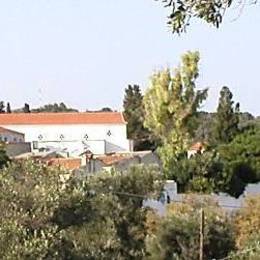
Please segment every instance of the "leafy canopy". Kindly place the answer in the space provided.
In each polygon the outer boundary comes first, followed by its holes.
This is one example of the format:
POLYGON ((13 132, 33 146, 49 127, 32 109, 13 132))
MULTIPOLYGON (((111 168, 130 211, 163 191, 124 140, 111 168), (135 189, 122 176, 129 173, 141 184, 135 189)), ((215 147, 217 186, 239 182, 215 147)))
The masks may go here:
POLYGON ((157 72, 151 78, 150 86, 144 96, 144 100, 145 118, 144 123, 147 128, 161 141, 162 145, 159 150, 164 167, 168 171, 171 165, 172 160, 177 158, 181 154, 187 151, 187 149, 190 144, 195 127, 195 120, 197 111, 207 96, 207 89, 201 90, 196 90, 196 80, 199 74, 198 64, 199 62, 199 52, 189 52, 182 56, 181 65, 175 69, 173 74, 168 69, 157 72))
POLYGON ((160 175, 155 168, 134 167, 123 173, 115 172, 111 174, 102 174, 89 178, 77 179, 61 169, 47 167, 41 164, 36 164, 30 161, 12 164, 0 172, 0 222, 1 226, 0 239, 0 259, 142 259, 146 252, 144 240, 146 236, 145 222, 147 211, 142 205, 143 196, 130 196, 131 193, 146 196, 158 196, 161 189, 160 175))
POLYGON ((227 256, 229 252, 235 248, 235 243, 233 235, 233 228, 231 220, 225 212, 213 201, 207 198, 201 198, 194 196, 188 196, 184 198, 183 203, 173 203, 169 205, 166 216, 162 217, 150 215, 147 221, 150 228, 150 232, 147 238, 147 247, 149 255, 148 259, 155 260, 159 259, 166 260, 180 259, 187 260, 185 259, 195 260, 199 259, 199 247, 200 217, 200 209, 204 207, 205 217, 204 244, 204 255, 205 259, 219 259, 227 256), (156 222, 155 226, 151 223, 156 222))

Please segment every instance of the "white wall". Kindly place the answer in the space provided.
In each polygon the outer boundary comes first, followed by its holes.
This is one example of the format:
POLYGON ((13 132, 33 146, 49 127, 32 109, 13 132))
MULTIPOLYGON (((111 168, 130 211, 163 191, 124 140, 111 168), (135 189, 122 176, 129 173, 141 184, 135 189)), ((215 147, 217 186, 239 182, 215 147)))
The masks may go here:
POLYGON ((83 153, 85 145, 94 153, 97 154, 102 154, 106 152, 113 152, 113 147, 117 147, 117 150, 128 151, 129 149, 129 142, 126 136, 126 124, 98 124, 94 125, 88 124, 77 124, 71 125, 63 124, 61 125, 5 125, 6 128, 26 134, 25 135, 25 142, 31 142, 38 141, 40 146, 40 147, 49 146, 53 146, 63 148, 68 148, 69 151, 77 150, 83 153), (105 151, 106 146, 104 143, 104 141, 113 145, 108 146, 108 151, 105 151), (107 134, 110 130, 111 135, 107 134), (87 134, 88 138, 85 138, 87 134))

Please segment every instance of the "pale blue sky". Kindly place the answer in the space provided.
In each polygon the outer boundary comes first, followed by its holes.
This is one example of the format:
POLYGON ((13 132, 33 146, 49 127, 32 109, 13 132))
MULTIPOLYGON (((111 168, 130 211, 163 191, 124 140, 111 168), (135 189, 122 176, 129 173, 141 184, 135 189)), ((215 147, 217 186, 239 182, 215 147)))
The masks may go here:
POLYGON ((122 101, 125 87, 129 84, 140 84, 144 90, 148 84, 149 77, 154 70, 178 64, 181 54, 188 50, 199 50, 201 54, 201 75, 198 86, 210 88, 209 97, 203 109, 212 110, 216 108, 220 88, 224 85, 228 85, 234 94, 234 99, 240 102, 243 111, 248 111, 256 115, 260 115, 260 88, 259 84, 260 66, 260 6, 248 7, 237 21, 232 21, 237 15, 237 11, 232 11, 230 15, 226 17, 224 26, 217 30, 203 23, 199 22, 189 28, 187 33, 180 37, 171 34, 166 25, 166 18, 167 12, 159 3, 152 0, 91 0, 0 0, 0 78, 1 100, 10 101, 13 107, 21 107, 25 101, 35 107, 51 102, 58 102, 63 101, 67 104, 82 110, 93 109, 109 106, 119 110, 122 106, 122 101))

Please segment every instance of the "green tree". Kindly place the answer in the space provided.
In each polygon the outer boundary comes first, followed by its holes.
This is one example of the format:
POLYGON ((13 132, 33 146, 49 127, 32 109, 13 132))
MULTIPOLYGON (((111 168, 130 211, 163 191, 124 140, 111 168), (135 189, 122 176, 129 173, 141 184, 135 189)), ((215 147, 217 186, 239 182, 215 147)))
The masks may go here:
POLYGON ((219 259, 227 256, 231 250, 235 250, 235 243, 233 233, 233 226, 230 217, 212 200, 205 198, 198 198, 193 196, 189 196, 184 199, 183 203, 174 203, 170 204, 167 210, 166 216, 159 218, 153 232, 147 237, 147 248, 150 255, 149 255, 148 259, 155 260, 159 259, 164 260, 178 259, 189 260, 195 260, 199 259, 199 255, 200 209, 204 208, 205 217, 204 240, 204 259, 219 259))
POLYGON ((222 22, 224 15, 228 9, 232 6, 238 5, 238 10, 244 9, 245 5, 255 4, 259 1, 255 0, 248 0, 250 1, 244 0, 240 1, 232 0, 214 0, 210 1, 206 0, 155 0, 163 2, 165 7, 171 10, 168 19, 168 24, 171 28, 173 33, 177 33, 179 34, 186 31, 187 26, 189 26, 194 18, 200 19, 218 28, 222 22))
POLYGON ((3 101, 0 101, 0 113, 5 113, 5 106, 3 101))
POLYGON ((134 140, 135 145, 134 150, 144 150, 153 147, 154 143, 150 133, 144 126, 143 121, 144 123, 144 116, 143 97, 139 85, 129 85, 125 90, 125 94, 123 103, 125 120, 127 121, 127 134, 128 138, 134 140))
POLYGON ((153 194, 157 197, 161 185, 158 181, 161 177, 156 169, 139 167, 135 167, 124 173, 115 172, 111 174, 105 173, 89 178, 77 179, 61 169, 47 167, 42 164, 37 164, 29 161, 12 164, 0 172, 0 221, 1 225, 0 240, 0 259, 142 259, 146 251, 144 241, 146 234, 145 222, 147 209, 143 208, 143 199, 153 194))
POLYGON ((239 116, 239 104, 234 105, 234 101, 232 100, 233 96, 231 92, 228 87, 223 87, 220 92, 219 104, 218 105, 216 117, 214 125, 213 136, 213 142, 218 143, 227 143, 231 141, 238 132, 239 116))
POLYGON ((113 112, 113 110, 109 107, 104 107, 99 111, 102 112, 113 112))
POLYGON ((12 113, 11 108, 9 101, 7 104, 6 111, 7 113, 11 113, 11 111, 12 113))
POLYGON ((30 113, 31 111, 30 112, 30 108, 29 104, 25 103, 23 109, 23 113, 30 113))
MULTIPOLYGON (((176 180, 179 192, 194 192, 202 194, 209 194, 223 192, 235 197, 239 197, 244 191, 248 183, 256 182, 256 172, 252 167, 252 163, 244 158, 242 158, 237 155, 234 157, 222 153, 222 147, 220 153, 219 150, 207 151, 202 154, 197 154, 188 159, 185 157, 177 161, 172 169, 170 177, 176 180)), ((232 149, 231 146, 226 149, 232 149)))
POLYGON ((36 113, 45 112, 55 112, 53 113, 62 112, 78 112, 78 110, 71 108, 67 107, 62 101, 60 104, 56 103, 52 104, 47 104, 43 106, 32 110, 32 112, 38 112, 36 113))
MULTIPOLYGON (((175 179, 177 183, 178 187, 178 191, 182 193, 190 192, 194 192, 204 194, 210 194, 214 192, 218 193, 223 189, 222 185, 225 181, 227 177, 223 176, 223 170, 224 166, 217 154, 213 150, 213 152, 208 151, 202 154, 198 153, 190 158, 184 157, 178 160, 175 164, 175 168, 172 168, 170 178, 175 179)), ((227 182, 226 185, 230 185, 227 182)))
POLYGON ((229 143, 220 145, 216 149, 206 151, 202 154, 198 153, 190 158, 183 157, 176 162, 170 173, 169 177, 176 180, 180 192, 216 193, 223 192, 235 197, 239 197, 244 191, 246 186, 250 183, 255 183, 260 181, 260 132, 260 128, 257 126, 248 126, 229 143))
POLYGON ((38 165, 28 161, 29 162, 13 164, 1 171, 0 178, 0 183, 1 189, 0 194, 0 221, 2 230, 0 236, 1 245, 0 254, 0 259, 42 259, 52 252, 54 256, 56 251, 55 246, 60 242, 60 233, 57 233, 58 227, 51 221, 54 211, 59 204, 59 201, 64 190, 63 186, 64 182, 61 177, 66 173, 49 169, 42 165, 38 165))
POLYGON ((217 149, 221 159, 225 166, 224 168, 225 174, 231 178, 230 180, 235 182, 248 184, 249 183, 260 182, 260 127, 256 126, 249 126, 248 128, 244 129, 242 133, 238 134, 229 144, 220 145, 217 149))
POLYGON ((199 74, 198 64, 199 62, 199 52, 189 52, 182 56, 182 63, 175 71, 173 76, 169 69, 167 69, 156 73, 152 76, 150 86, 145 94, 144 99, 145 118, 144 123, 147 128, 160 140, 162 145, 159 150, 160 156, 161 157, 166 174, 169 174, 174 164, 180 155, 186 152, 191 142, 196 127, 195 123, 198 109, 207 96, 207 89, 201 90, 196 90, 196 80, 199 74))
POLYGON ((229 143, 220 145, 214 150, 204 152, 203 154, 198 153, 190 158, 183 157, 183 158, 177 161, 171 171, 170 177, 176 180, 180 192, 216 193, 223 192, 235 197, 239 197, 244 191, 246 186, 250 183, 255 183, 260 181, 260 128, 257 126, 248 126, 229 143))

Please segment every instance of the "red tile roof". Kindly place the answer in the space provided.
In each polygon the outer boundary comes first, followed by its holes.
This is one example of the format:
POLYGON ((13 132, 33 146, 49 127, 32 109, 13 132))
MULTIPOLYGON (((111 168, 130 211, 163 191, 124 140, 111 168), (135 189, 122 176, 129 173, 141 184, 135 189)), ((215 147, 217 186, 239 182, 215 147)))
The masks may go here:
POLYGON ((24 136, 24 134, 16 131, 11 130, 6 128, 0 127, 0 134, 3 133, 9 133, 13 134, 20 135, 24 136))
POLYGON ((129 156, 117 154, 113 154, 115 155, 112 155, 100 156, 96 158, 105 164, 105 165, 109 166, 117 163, 123 160, 133 158, 133 156, 127 155, 129 156))
POLYGON ((75 158, 51 158, 46 161, 48 166, 59 166, 64 168, 68 170, 73 170, 78 169, 81 165, 81 159, 75 158))
POLYGON ((0 114, 0 125, 36 125, 57 124, 127 124, 123 117, 122 113, 118 112, 93 112, 79 113, 73 112, 75 113, 18 113, 4 114, 0 114))

